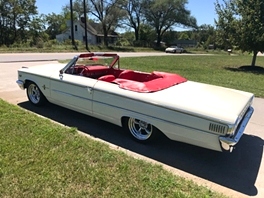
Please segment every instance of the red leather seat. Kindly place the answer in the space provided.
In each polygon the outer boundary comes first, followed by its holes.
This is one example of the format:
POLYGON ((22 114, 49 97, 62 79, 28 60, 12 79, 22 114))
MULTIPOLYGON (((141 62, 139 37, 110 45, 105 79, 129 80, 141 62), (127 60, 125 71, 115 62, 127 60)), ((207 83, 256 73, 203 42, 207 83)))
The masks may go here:
POLYGON ((125 79, 134 80, 135 74, 136 73, 132 70, 126 70, 122 72, 121 72, 118 77, 119 78, 125 79))
POLYGON ((113 75, 105 75, 98 78, 98 80, 100 80, 108 82, 113 82, 111 81, 115 80, 115 76, 113 75))

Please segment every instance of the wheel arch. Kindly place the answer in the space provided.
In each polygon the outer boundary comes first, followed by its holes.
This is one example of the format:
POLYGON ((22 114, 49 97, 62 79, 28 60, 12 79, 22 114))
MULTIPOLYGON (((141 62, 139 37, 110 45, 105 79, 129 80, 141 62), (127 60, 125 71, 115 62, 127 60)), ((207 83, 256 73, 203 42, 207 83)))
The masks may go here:
POLYGON ((163 134, 165 134, 154 124, 152 119, 144 119, 146 118, 142 116, 132 115, 125 115, 121 117, 121 125, 122 127, 126 127, 127 122, 129 118, 133 118, 142 120, 149 123, 150 124, 156 129, 163 134))
POLYGON ((34 81, 32 80, 26 79, 24 84, 24 88, 26 89, 27 96, 30 102, 35 105, 37 106, 41 106, 45 104, 48 101, 46 97, 43 93, 40 86, 34 81), (38 104, 35 103, 31 101, 30 97, 29 96, 28 88, 31 84, 35 84, 33 85, 37 86, 38 89, 40 93, 40 97, 41 97, 39 102, 38 103, 38 104))
POLYGON ((141 116, 123 116, 121 119, 122 127, 128 132, 129 132, 131 138, 136 141, 144 144, 145 143, 155 142, 161 138, 165 136, 166 135, 153 124, 154 123, 153 120, 150 122, 147 121, 152 119, 143 119, 139 117, 141 116), (142 122, 143 120, 143 124, 144 125, 140 126, 142 122), (135 120, 139 120, 137 121, 135 123, 135 120))
POLYGON ((124 127, 126 126, 126 123, 129 118, 129 116, 122 116, 121 119, 121 126, 124 127))
POLYGON ((30 83, 34 83, 39 87, 37 83, 32 80, 28 79, 25 79, 24 86, 24 88, 28 88, 28 87, 30 83))
POLYGON ((37 82, 31 79, 25 79, 24 88, 26 88, 27 89, 30 84, 33 83, 36 85, 44 96, 46 99, 46 97, 43 92, 43 88, 40 86, 39 85, 37 82))

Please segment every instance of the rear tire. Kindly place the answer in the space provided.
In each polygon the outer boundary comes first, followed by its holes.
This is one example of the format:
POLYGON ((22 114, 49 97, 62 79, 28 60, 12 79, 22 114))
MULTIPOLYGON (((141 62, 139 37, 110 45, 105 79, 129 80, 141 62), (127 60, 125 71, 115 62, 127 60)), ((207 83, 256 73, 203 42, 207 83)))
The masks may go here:
POLYGON ((125 121, 125 126, 130 133, 133 139, 138 142, 143 143, 151 142, 158 138, 160 134, 160 133, 157 128, 152 125, 151 124, 146 122, 139 119, 133 118, 127 118, 125 121))
POLYGON ((41 106, 45 104, 47 100, 46 99, 44 95, 43 95, 41 91, 35 83, 31 82, 30 82, 27 87, 27 95, 28 99, 30 102, 32 104, 36 106, 41 106))

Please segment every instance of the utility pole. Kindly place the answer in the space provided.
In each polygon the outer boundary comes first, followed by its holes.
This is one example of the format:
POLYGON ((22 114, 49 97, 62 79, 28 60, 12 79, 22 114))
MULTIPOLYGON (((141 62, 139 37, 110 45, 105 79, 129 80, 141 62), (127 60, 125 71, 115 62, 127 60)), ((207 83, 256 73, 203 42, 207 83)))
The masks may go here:
POLYGON ((88 40, 87 35, 87 24, 86 9, 86 2, 87 1, 83 0, 84 12, 84 17, 85 31, 85 38, 86 50, 89 51, 88 46, 88 41, 87 38, 88 40))
POLYGON ((72 0, 70 0, 70 8, 71 22, 71 34, 72 44, 76 50, 76 48, 74 36, 74 29, 73 24, 74 26, 73 21, 73 9, 72 0))

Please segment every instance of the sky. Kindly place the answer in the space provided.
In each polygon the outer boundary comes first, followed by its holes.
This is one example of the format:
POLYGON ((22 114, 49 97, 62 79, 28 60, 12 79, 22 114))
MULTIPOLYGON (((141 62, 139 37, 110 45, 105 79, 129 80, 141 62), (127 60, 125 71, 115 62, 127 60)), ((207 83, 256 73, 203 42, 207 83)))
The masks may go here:
MULTIPOLYGON (((215 4, 216 0, 188 0, 188 4, 186 4, 186 8, 191 11, 191 15, 195 17, 197 21, 197 25, 199 26, 203 24, 208 24, 214 26, 214 21, 217 17, 216 13, 215 12, 215 7, 214 2, 215 4)), ((39 14, 46 14, 54 12, 54 13, 58 14, 62 11, 62 7, 66 5, 67 4, 69 4, 70 0, 36 0, 36 5, 38 9, 39 14)), ((218 1, 221 2, 221 1, 222 0, 218 1)))

